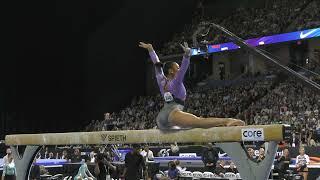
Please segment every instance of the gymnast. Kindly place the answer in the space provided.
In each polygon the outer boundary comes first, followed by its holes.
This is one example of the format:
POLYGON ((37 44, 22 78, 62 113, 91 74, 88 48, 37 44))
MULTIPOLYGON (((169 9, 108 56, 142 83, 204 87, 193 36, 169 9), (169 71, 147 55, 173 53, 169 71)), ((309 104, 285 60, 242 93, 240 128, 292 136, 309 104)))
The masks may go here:
POLYGON ((74 178, 74 180, 94 180, 96 179, 90 172, 88 168, 88 164, 89 164, 91 159, 89 158, 91 157, 85 157, 85 162, 83 162, 83 163, 80 167, 77 174, 74 178))
POLYGON ((241 120, 230 118, 218 118, 212 117, 206 118, 198 117, 192 114, 183 111, 184 107, 184 103, 186 98, 186 89, 183 83, 184 76, 188 68, 190 62, 191 50, 186 42, 181 46, 184 52, 183 59, 180 67, 176 62, 169 61, 164 63, 161 63, 151 44, 140 42, 138 46, 147 50, 155 67, 155 73, 158 85, 162 96, 165 102, 163 107, 159 113, 156 119, 158 128, 162 130, 173 129, 174 127, 185 128, 208 128, 222 126, 243 126, 246 124, 241 120))

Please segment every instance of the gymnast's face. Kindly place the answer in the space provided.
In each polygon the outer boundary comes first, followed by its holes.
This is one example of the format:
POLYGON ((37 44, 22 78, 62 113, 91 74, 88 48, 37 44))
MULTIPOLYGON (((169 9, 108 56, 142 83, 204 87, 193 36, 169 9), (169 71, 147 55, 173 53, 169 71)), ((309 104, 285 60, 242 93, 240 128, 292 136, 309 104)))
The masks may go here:
POLYGON ((178 72, 180 68, 179 64, 178 64, 174 62, 173 64, 172 62, 171 68, 169 70, 169 74, 173 76, 171 77, 175 77, 176 73, 178 72))

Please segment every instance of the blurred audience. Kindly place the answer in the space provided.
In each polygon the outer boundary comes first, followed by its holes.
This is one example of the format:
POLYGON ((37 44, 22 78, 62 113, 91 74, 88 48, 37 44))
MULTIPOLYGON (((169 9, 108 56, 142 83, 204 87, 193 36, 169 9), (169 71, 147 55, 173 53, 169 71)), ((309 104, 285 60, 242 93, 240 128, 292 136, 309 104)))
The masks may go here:
POLYGON ((214 173, 219 176, 222 177, 223 177, 226 172, 225 165, 225 161, 221 161, 219 160, 216 164, 216 168, 214 173))
MULTIPOLYGON (((234 10, 229 16, 223 17, 204 17, 203 8, 196 8, 192 20, 191 24, 185 26, 183 32, 174 34, 171 41, 164 44, 164 46, 159 53, 160 55, 169 55, 181 53, 181 48, 179 48, 179 43, 186 41, 193 42, 192 44, 198 48, 202 41, 203 46, 207 43, 221 43, 229 41, 231 40, 219 31, 213 28, 207 28, 209 27, 204 25, 212 22, 218 24, 233 32, 243 39, 253 38, 270 35, 318 27, 320 24, 318 10, 320 6, 320 2, 316 0, 268 0, 264 7, 250 7, 248 8, 240 7, 234 10)), ((200 6, 203 6, 200 0, 199 2, 200 6)))
MULTIPOLYGON (((186 111, 201 117, 232 117, 244 120, 248 124, 265 124, 280 123, 292 125, 293 133, 288 146, 294 147, 305 146, 315 146, 320 143, 320 122, 319 117, 320 95, 311 88, 300 83, 298 80, 291 77, 280 81, 276 76, 271 78, 266 76, 265 78, 252 79, 243 82, 222 87, 218 87, 212 88, 208 87, 194 88, 189 88, 185 107, 186 111)), ((107 121, 105 120, 100 121, 96 120, 91 122, 84 130, 91 131, 102 130, 101 127, 106 127, 106 130, 121 130, 148 129, 157 128, 155 119, 163 103, 162 99, 159 94, 154 96, 145 96, 134 98, 130 106, 118 112, 110 113, 107 121)))
POLYGON ((229 166, 226 170, 226 172, 230 172, 236 174, 238 173, 238 171, 234 163, 232 161, 229 166))

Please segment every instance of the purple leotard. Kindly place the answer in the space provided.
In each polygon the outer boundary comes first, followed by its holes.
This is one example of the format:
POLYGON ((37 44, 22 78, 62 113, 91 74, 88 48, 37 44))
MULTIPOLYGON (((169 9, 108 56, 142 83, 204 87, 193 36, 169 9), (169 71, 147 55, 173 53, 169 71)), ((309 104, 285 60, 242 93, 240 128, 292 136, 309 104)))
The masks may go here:
MULTIPOLYGON (((184 76, 187 70, 190 63, 190 57, 183 56, 183 59, 180 68, 173 80, 167 80, 167 79, 164 74, 162 68, 159 68, 155 67, 155 71, 157 82, 162 96, 163 94, 164 96, 164 87, 167 81, 167 91, 169 91, 174 97, 179 99, 183 101, 186 99, 186 89, 183 83, 184 76)), ((155 51, 150 51, 149 54, 153 63, 156 64, 154 63, 160 62, 158 57, 155 51)))

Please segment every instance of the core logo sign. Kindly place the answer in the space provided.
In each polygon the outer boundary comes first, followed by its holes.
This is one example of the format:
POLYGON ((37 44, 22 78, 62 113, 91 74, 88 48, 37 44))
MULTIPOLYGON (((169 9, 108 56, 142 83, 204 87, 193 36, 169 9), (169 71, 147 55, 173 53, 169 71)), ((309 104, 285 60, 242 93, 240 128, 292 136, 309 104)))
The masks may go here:
POLYGON ((242 136, 242 141, 264 141, 264 132, 262 128, 246 128, 241 130, 242 136))

